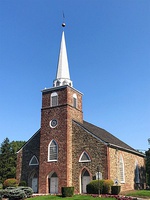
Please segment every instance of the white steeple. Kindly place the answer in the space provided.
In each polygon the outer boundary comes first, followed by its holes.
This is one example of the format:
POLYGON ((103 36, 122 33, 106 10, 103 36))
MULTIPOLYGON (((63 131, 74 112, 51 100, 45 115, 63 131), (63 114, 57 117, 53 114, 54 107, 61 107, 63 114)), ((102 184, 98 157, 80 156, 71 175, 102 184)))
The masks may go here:
MULTIPOLYGON (((62 33, 62 37, 61 41, 60 50, 58 61, 57 71, 56 78, 53 82, 53 86, 56 87, 66 85, 68 85, 72 87, 73 85, 71 80, 70 79, 69 67, 68 62, 67 53, 65 39, 64 30, 62 33)), ((65 25, 66 24, 62 24, 63 28, 65 25)))

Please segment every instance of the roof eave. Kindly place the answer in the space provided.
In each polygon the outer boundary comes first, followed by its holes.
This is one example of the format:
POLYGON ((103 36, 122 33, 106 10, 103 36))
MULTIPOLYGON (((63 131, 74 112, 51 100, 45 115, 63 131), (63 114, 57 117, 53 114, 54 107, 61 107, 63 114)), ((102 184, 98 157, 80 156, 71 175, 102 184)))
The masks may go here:
POLYGON ((27 142, 16 152, 17 154, 29 143, 32 139, 33 138, 38 134, 41 129, 39 129, 27 142))
POLYGON ((145 154, 138 152, 138 151, 125 148, 111 143, 107 143, 107 146, 113 148, 122 150, 135 154, 140 156, 145 157, 145 154))
POLYGON ((43 93, 47 93, 47 92, 60 90, 64 88, 69 87, 73 89, 75 91, 81 94, 82 96, 83 94, 83 93, 73 87, 72 87, 68 85, 62 85, 64 86, 59 86, 50 88, 46 88, 41 91, 43 93))

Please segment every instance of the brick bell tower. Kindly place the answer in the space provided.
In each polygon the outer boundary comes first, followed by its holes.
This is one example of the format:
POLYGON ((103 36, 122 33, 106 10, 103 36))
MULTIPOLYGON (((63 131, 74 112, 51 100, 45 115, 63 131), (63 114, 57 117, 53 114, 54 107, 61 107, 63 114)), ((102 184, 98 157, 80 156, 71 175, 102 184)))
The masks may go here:
MULTIPOLYGON (((81 123, 83 122, 82 103, 82 93, 73 88, 73 84, 70 77, 65 39, 64 31, 63 29, 58 61, 58 65, 57 69, 56 78, 53 83, 53 87, 42 91, 42 98, 41 121, 40 151, 39 174, 39 193, 49 193, 53 194, 60 193, 62 186, 73 186, 72 179, 72 120, 75 120, 81 123)), ((65 27, 64 22, 61 26, 65 27)))

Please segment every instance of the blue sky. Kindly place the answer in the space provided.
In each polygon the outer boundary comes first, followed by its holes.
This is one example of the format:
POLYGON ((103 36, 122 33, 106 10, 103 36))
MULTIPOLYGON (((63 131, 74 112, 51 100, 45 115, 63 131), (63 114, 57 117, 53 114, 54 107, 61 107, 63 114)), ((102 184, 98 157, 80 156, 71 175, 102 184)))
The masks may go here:
POLYGON ((71 78, 75 88, 83 93, 83 111, 85 120, 103 128, 136 149, 146 150, 150 147, 147 140, 150 138, 150 0, 0 0, 0 86, 1 90, 0 107, 0 144, 7 137, 11 140, 28 140, 40 127, 41 101, 41 90, 45 88, 50 88, 55 78, 62 30, 61 24, 63 20, 62 14, 64 10, 66 23, 65 34, 71 78))

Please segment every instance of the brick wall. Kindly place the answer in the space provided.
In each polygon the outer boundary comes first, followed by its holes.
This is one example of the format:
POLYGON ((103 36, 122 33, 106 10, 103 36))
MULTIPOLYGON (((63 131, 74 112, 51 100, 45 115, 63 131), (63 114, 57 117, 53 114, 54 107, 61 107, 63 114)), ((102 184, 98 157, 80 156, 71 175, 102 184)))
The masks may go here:
POLYGON ((53 88, 43 92, 42 97, 41 123, 41 129, 40 152, 40 163, 39 186, 39 193, 48 193, 48 177, 52 172, 56 172, 59 180, 59 184, 58 192, 61 192, 61 186, 72 186, 72 118, 78 121, 82 122, 82 96, 79 92, 68 86, 56 88, 53 88), (58 160, 55 162, 48 162, 48 146, 51 140, 55 139, 58 145, 58 160), (54 107, 51 107, 51 94, 56 91, 58 95, 58 106, 54 107), (78 100, 78 107, 77 109, 73 107, 73 94, 76 93, 78 100), (51 128, 48 123, 53 119, 57 119, 58 124, 55 128, 51 128))

